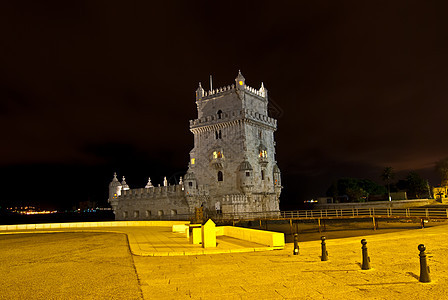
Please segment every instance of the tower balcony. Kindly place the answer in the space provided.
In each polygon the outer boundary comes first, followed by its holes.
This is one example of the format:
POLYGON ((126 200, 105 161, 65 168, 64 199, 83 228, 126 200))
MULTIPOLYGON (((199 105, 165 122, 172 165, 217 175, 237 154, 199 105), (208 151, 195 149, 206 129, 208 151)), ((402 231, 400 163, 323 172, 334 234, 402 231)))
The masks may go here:
POLYGON ((267 166, 269 162, 267 157, 259 157, 259 163, 261 166, 262 167, 267 167, 267 166))
POLYGON ((212 159, 212 164, 215 169, 219 170, 224 168, 225 159, 223 158, 216 158, 212 159))

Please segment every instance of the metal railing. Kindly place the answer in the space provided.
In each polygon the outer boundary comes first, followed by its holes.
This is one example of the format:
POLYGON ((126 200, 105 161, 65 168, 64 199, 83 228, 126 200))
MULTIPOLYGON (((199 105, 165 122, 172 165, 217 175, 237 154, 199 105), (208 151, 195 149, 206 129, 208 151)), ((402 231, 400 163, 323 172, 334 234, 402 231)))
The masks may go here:
MULTIPOLYGON (((401 209, 385 208, 355 208, 351 209, 336 209, 314 210, 277 211, 256 212, 227 213, 210 215, 205 214, 204 218, 210 218, 214 220, 223 222, 228 221, 255 220, 286 220, 293 219, 346 218, 364 218, 368 217, 397 218, 415 218, 438 219, 448 219, 448 209, 444 208, 405 208, 401 209)), ((194 220, 194 214, 180 214, 176 215, 153 216, 149 219, 156 220, 194 220)))
POLYGON ((240 213, 224 214, 213 216, 213 219, 222 220, 251 220, 268 219, 272 220, 293 219, 306 219, 329 218, 345 218, 368 217, 403 217, 438 218, 448 218, 448 209, 442 208, 405 208, 401 209, 385 208, 369 208, 361 209, 355 208, 353 209, 336 209, 314 210, 283 211, 277 212, 273 211, 269 212, 256 212, 240 213))

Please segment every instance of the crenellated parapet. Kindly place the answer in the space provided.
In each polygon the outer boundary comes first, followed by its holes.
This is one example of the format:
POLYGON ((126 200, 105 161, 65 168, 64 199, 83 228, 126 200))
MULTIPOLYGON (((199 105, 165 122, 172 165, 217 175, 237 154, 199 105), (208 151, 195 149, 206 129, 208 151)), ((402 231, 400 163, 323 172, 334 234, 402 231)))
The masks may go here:
POLYGON ((178 185, 160 186, 156 187, 144 188, 131 189, 123 191, 120 197, 122 199, 130 199, 136 198, 134 199, 143 198, 154 198, 159 197, 164 195, 169 196, 174 195, 178 195, 180 196, 184 194, 184 189, 183 185, 178 185))
MULTIPOLYGON (((246 109, 242 110, 236 110, 227 112, 223 112, 220 116, 215 115, 205 116, 205 117, 193 120, 190 120, 190 129, 193 133, 196 128, 200 127, 218 125, 217 127, 224 127, 232 125, 234 121, 240 120, 244 122, 245 121, 261 123, 263 125, 276 129, 277 127, 277 120, 275 119, 259 113, 253 110, 246 109)), ((210 130, 215 128, 203 128, 206 130, 210 130)))
MULTIPOLYGON (((222 87, 218 88, 207 91, 203 90, 201 86, 200 87, 200 92, 197 91, 197 99, 198 101, 202 101, 206 100, 227 94, 233 92, 237 91, 235 84, 231 84, 233 85, 229 85, 222 87)), ((257 97, 262 98, 265 100, 267 97, 267 90, 264 86, 263 83, 260 89, 258 89, 254 88, 247 85, 243 85, 240 89, 241 89, 250 94, 257 97)))
POLYGON ((224 195, 222 198, 223 204, 242 204, 247 203, 249 202, 249 198, 246 195, 242 194, 227 194, 229 195, 224 195))

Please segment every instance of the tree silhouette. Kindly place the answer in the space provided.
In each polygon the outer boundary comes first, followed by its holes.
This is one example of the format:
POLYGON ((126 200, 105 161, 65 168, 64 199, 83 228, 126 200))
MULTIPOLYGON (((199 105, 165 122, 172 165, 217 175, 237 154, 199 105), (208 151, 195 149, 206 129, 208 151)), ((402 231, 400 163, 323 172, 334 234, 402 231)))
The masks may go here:
POLYGON ((388 198, 390 200, 391 200, 390 193, 390 181, 394 178, 395 174, 394 175, 393 168, 391 167, 386 167, 383 171, 381 175, 381 179, 387 184, 388 198))
POLYGON ((448 158, 444 158, 446 159, 442 159, 437 162, 436 161, 435 169, 440 176, 441 180, 441 186, 447 186, 448 184, 448 158))

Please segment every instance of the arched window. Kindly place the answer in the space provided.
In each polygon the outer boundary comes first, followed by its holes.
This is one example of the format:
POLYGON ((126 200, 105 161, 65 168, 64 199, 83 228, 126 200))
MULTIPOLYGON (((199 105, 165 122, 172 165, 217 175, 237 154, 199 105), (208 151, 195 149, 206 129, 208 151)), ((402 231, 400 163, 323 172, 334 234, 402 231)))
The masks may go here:
POLYGON ((263 169, 261 172, 261 180, 265 180, 265 172, 263 169))
POLYGON ((223 173, 220 171, 218 171, 217 176, 218 181, 223 181, 223 173))
POLYGON ((222 134, 221 130, 217 130, 219 131, 215 131, 215 139, 222 139, 222 134))
POLYGON ((217 115, 218 115, 218 119, 221 119, 222 117, 222 111, 220 110, 218 110, 217 115))

